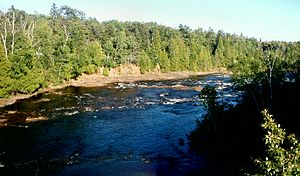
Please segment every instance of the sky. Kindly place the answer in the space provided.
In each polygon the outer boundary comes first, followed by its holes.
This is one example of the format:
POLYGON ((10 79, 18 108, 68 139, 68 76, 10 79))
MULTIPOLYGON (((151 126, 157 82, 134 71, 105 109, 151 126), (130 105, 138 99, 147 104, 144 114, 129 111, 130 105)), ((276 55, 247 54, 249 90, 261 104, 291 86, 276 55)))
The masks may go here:
POLYGON ((252 37, 266 41, 276 40, 283 41, 300 41, 300 0, 0 0, 0 10, 5 11, 13 4, 15 8, 24 10, 28 13, 36 13, 49 15, 52 4, 54 3, 58 6, 66 5, 76 9, 84 11, 87 17, 95 17, 99 22, 111 20, 127 21, 154 22, 163 25, 176 28, 181 24, 189 26, 193 29, 202 28, 205 30, 212 28, 215 32, 222 30, 227 33, 237 34, 238 35, 243 34, 243 36, 252 37))

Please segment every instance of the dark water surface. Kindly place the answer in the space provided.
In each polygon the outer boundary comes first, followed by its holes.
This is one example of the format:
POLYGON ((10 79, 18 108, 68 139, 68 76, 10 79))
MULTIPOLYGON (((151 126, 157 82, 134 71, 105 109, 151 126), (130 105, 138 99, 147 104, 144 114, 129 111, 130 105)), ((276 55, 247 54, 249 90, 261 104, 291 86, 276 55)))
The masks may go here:
POLYGON ((220 75, 210 75, 208 76, 193 77, 182 80, 128 83, 120 83, 112 84, 106 87, 92 88, 82 88, 70 87, 50 93, 46 93, 27 100, 20 101, 10 106, 0 109, 1 119, 8 119, 7 126, 0 127, 0 175, 181 175, 196 174, 198 170, 205 167, 205 162, 201 157, 190 152, 186 135, 196 126, 195 120, 205 113, 205 109, 198 98, 198 92, 188 87, 203 86, 207 84, 216 85, 221 96, 220 101, 230 102, 234 104, 240 93, 232 91, 228 76, 220 75), (34 122, 26 122, 27 117, 45 117, 50 120, 34 122), (179 90, 178 85, 184 88, 179 90))

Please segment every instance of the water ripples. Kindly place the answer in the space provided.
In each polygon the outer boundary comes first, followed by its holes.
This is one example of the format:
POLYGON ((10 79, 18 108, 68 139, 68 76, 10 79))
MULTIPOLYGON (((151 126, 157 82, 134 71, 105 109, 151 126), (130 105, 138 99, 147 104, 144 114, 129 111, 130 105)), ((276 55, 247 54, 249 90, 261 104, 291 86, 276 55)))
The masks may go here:
POLYGON ((50 93, 43 94, 39 98, 20 102, 0 110, 4 112, 1 117, 2 121, 8 125, 0 129, 0 168, 6 168, 11 171, 15 169, 18 174, 31 168, 38 168, 31 175, 38 175, 42 171, 47 175, 60 175, 85 174, 83 170, 87 168, 94 174, 107 175, 123 172, 125 176, 139 173, 144 174, 149 171, 152 175, 162 169, 169 173, 179 173, 191 169, 194 163, 198 167, 202 161, 188 151, 188 142, 186 136, 196 125, 195 120, 205 114, 205 109, 201 104, 198 88, 208 85, 215 85, 218 93, 218 102, 223 103, 238 103, 242 93, 233 90, 230 81, 230 77, 222 75, 212 75, 210 76, 197 77, 181 80, 140 82, 132 83, 115 83, 106 87, 94 88, 86 88, 70 87, 50 93), (45 117, 50 120, 26 123, 27 117, 45 117), (11 121, 16 118, 16 122, 11 121))

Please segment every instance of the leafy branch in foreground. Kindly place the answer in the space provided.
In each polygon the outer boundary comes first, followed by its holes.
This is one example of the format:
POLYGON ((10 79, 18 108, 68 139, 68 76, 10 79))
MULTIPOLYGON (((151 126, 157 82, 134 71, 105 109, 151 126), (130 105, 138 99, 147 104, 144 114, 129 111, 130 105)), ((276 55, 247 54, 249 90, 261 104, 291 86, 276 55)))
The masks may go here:
POLYGON ((276 175, 300 175, 300 146, 299 142, 294 134, 287 135, 286 131, 284 129, 280 128, 280 124, 277 124, 270 114, 265 109, 262 113, 264 117, 264 122, 262 126, 264 130, 267 130, 267 134, 265 136, 264 141, 267 146, 266 155, 265 159, 256 159, 255 162, 259 167, 259 173, 256 175, 267 175, 271 176, 276 175))

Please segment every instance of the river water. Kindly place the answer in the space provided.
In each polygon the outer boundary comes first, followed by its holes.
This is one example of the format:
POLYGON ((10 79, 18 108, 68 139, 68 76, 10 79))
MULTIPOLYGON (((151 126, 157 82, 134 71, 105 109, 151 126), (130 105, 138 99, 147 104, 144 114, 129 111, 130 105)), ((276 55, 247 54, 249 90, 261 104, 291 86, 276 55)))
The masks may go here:
POLYGON ((105 87, 87 88, 69 87, 49 93, 45 93, 0 109, 1 116, 0 120, 8 119, 0 129, 0 175, 181 175, 196 174, 198 170, 205 167, 205 160, 189 150, 187 134, 196 127, 195 120, 203 115, 206 111, 198 97, 199 92, 194 87, 202 87, 208 84, 216 86, 220 97, 219 101, 235 104, 239 99, 241 93, 233 90, 228 75, 208 75, 192 77, 180 80, 164 81, 152 81, 132 83, 114 83, 105 87), (39 117, 43 120, 31 122, 30 117, 39 117))

